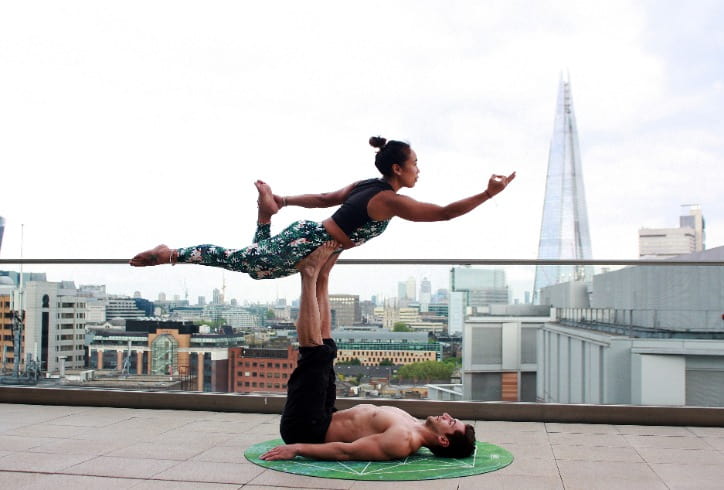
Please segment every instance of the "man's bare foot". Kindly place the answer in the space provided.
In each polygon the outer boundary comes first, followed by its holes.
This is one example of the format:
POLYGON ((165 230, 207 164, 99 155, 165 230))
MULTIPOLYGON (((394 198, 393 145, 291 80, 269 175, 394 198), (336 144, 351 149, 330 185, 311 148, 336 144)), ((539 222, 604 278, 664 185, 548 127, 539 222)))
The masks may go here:
POLYGON ((275 200, 272 192, 270 186, 261 180, 257 180, 254 184, 258 190, 259 196, 257 201, 259 209, 259 215, 260 219, 268 220, 279 211, 279 206, 275 200))
POLYGON ((333 240, 324 243, 316 249, 310 254, 295 265, 295 268, 304 274, 318 274, 333 252, 339 247, 339 243, 333 240))
POLYGON ((174 255, 177 259, 177 254, 176 250, 172 250, 164 244, 161 244, 152 249, 140 253, 133 257, 129 262, 130 266, 139 267, 152 266, 172 263, 172 258, 174 255))

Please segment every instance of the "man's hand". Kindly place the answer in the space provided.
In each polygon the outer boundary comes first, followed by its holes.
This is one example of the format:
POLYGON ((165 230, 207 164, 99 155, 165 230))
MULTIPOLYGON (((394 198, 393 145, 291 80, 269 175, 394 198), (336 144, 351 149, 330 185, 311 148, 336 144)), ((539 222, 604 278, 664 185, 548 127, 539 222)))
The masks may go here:
POLYGON ((292 444, 293 445, 286 445, 278 446, 268 451, 259 457, 260 459, 268 461, 277 460, 287 460, 292 459, 297 456, 298 452, 296 445, 292 444))
POLYGON ((509 183, 515 178, 517 172, 513 172, 513 173, 506 177, 507 176, 493 174, 490 179, 488 184, 487 191, 490 196, 491 197, 499 193, 504 190, 509 183))

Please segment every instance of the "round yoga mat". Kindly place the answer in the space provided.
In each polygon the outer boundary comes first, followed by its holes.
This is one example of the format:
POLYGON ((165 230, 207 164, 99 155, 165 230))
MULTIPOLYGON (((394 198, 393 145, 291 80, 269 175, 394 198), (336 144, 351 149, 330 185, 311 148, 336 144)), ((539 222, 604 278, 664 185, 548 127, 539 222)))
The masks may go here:
POLYGON ((498 446, 476 440, 476 449, 470 457, 462 459, 442 458, 435 457, 426 447, 405 459, 381 462, 375 461, 322 461, 298 457, 292 460, 264 461, 258 457, 273 447, 283 444, 281 438, 252 445, 245 452, 245 457, 252 463, 271 469, 283 472, 315 477, 354 480, 393 481, 406 481, 440 479, 474 475, 498 470, 510 464, 513 460, 513 455, 508 451, 498 446))

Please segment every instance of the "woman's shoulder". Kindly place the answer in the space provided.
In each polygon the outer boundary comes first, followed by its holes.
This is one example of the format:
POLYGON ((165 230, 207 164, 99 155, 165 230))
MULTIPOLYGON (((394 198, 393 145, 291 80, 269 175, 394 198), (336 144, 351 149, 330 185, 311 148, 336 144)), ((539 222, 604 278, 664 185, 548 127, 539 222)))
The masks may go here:
POLYGON ((353 184, 356 187, 376 185, 383 185, 390 186, 383 179, 377 178, 368 178, 370 179, 365 179, 358 181, 353 184))

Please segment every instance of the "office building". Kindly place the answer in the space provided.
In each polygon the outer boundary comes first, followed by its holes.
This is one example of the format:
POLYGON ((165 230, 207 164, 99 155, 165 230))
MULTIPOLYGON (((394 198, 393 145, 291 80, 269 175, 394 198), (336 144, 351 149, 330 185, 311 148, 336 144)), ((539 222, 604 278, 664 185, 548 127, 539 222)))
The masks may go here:
MULTIPOLYGON (((724 268, 692 265, 671 267, 636 266, 597 275, 593 277, 591 307, 581 308, 560 301, 561 295, 554 295, 555 319, 546 323, 538 335, 538 370, 537 399, 542 402, 563 403, 724 406, 724 315, 722 311, 724 284, 724 268)), ((681 257, 677 260, 724 261, 724 246, 681 257)))
POLYGON ((359 295, 343 294, 330 294, 329 296, 332 313, 332 327, 335 328, 342 326, 347 326, 352 325, 361 321, 361 313, 359 295))
POLYGON ((427 278, 423 278, 420 285, 420 291, 419 302, 421 306, 421 311, 427 311, 427 309, 432 300, 431 282, 427 278))
POLYGON ((685 205, 688 209, 688 214, 681 214, 679 228, 640 228, 639 233, 639 259, 664 259, 705 250, 705 223, 700 206, 696 205, 685 205))
POLYGON ((366 331, 342 329, 333 330, 333 337, 338 347, 337 362, 346 362, 357 358, 365 366, 375 366, 386 359, 396 365, 401 365, 424 361, 439 361, 442 357, 442 345, 437 342, 429 342, 427 333, 421 332, 408 332, 400 333, 384 331, 366 331))
POLYGON ((72 281, 48 282, 30 281, 24 287, 23 302, 26 313, 25 324, 25 340, 23 354, 23 360, 27 359, 28 353, 41 363, 41 371, 58 372, 60 356, 65 357, 65 367, 70 368, 82 368, 85 363, 85 349, 84 344, 87 312, 86 305, 88 299, 80 294, 72 281))
MULTIPOLYGON (((161 376, 183 381, 186 390, 225 392, 229 385, 229 348, 245 345, 244 335, 230 332, 214 334, 203 330, 196 325, 172 321, 140 320, 125 320, 125 329, 113 330, 102 328, 89 328, 88 333, 89 368, 97 370, 114 371, 120 375, 123 371, 125 362, 129 374, 135 375, 134 382, 140 385, 149 382, 155 382, 161 376)), ((120 380, 107 379, 107 383, 116 382, 120 380)))
POLYGON ((229 381, 228 392, 245 393, 263 392, 268 393, 286 393, 288 380, 296 366, 298 351, 290 345, 285 349, 256 348, 244 347, 237 347, 229 349, 229 381))
POLYGON ((406 298, 410 301, 416 301, 417 297, 416 292, 417 287, 416 286, 416 281, 414 277, 409 277, 405 284, 406 284, 406 298))
POLYGON ((475 401, 517 401, 534 402, 536 398, 537 372, 537 332, 551 319, 549 307, 528 305, 492 305, 486 314, 469 316, 465 319, 463 333, 463 363, 462 367, 463 399, 475 401))
POLYGON ((450 334, 462 332, 464 317, 473 312, 475 308, 481 309, 494 304, 508 304, 510 295, 509 288, 507 284, 505 271, 501 269, 485 269, 466 266, 462 267, 453 267, 450 271, 450 284, 448 322, 448 330, 450 334))
POLYGON ((8 276, 0 276, 0 354, 2 357, 2 362, 0 369, 4 370, 8 370, 12 369, 14 358, 14 341, 13 320, 14 306, 13 297, 15 289, 15 284, 8 276))

